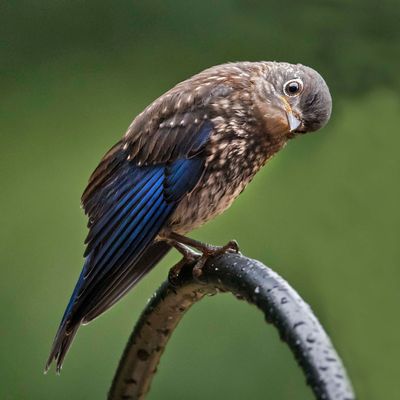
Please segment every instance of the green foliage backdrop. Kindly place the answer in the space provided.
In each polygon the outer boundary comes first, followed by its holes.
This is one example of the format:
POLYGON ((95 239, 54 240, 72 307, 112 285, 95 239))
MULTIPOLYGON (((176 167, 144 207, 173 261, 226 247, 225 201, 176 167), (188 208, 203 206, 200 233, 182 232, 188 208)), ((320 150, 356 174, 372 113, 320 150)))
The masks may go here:
MULTIPOLYGON (((397 1, 348 0, 267 2, 258 0, 188 1, 25 1, 19 0, 0 4, 0 208, 0 317, 0 399, 104 399, 125 342, 142 307, 179 256, 171 254, 119 305, 89 326, 80 330, 60 377, 41 373, 59 320, 81 267, 86 221, 79 207, 79 199, 88 177, 103 153, 122 135, 130 122, 147 104, 173 84, 211 65, 234 60, 282 60, 312 65, 325 76, 333 94, 334 112, 328 128, 294 141, 266 167, 227 213, 195 233, 194 237, 218 244, 236 237, 244 254, 260 259, 286 277, 315 310, 342 355, 360 399, 394 399, 399 392, 398 371, 400 325, 398 309, 400 304, 399 236, 399 117, 400 7, 397 1)), ((309 399, 312 395, 290 353, 256 310, 225 294, 205 300, 186 316, 167 349, 150 393, 149 399, 258 398, 285 399, 309 399)))

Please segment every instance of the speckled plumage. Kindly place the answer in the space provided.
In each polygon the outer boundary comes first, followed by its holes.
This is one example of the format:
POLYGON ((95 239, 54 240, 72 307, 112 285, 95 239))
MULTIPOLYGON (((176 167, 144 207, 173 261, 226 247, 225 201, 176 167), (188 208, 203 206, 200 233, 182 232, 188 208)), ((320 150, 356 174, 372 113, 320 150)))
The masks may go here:
POLYGON ((317 130, 328 121, 331 111, 331 100, 328 88, 318 73, 306 66, 271 62, 243 62, 222 65, 210 68, 179 84, 156 100, 134 119, 123 138, 106 154, 92 175, 82 198, 82 204, 89 217, 89 233, 86 241, 85 264, 56 336, 46 369, 54 359, 59 371, 66 353, 79 326, 92 320, 114 304, 169 251, 172 242, 168 238, 173 232, 184 234, 208 221, 228 208, 262 166, 296 134, 317 130))

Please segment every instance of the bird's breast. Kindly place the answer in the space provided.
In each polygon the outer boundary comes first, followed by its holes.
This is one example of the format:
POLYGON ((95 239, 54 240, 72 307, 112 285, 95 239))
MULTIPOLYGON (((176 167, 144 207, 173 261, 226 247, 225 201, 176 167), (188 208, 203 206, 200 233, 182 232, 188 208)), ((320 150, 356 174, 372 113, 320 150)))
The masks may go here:
POLYGON ((245 126, 234 121, 230 121, 226 123, 216 120, 214 124, 216 128, 208 146, 205 170, 199 182, 191 193, 185 196, 170 219, 169 228, 180 233, 185 233, 200 226, 220 214, 227 209, 245 188, 259 170, 279 149, 283 147, 284 143, 272 143, 267 140, 261 131, 257 131, 257 126, 245 126))

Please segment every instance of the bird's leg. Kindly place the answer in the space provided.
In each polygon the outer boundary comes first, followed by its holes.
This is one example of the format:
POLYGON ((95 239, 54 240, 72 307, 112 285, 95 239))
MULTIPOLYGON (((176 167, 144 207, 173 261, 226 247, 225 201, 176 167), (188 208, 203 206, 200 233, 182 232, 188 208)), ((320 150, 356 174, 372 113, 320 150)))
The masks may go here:
POLYGON ((168 277, 169 282, 174 286, 183 266, 190 262, 198 260, 201 256, 200 254, 194 251, 187 246, 173 239, 168 239, 167 242, 179 252, 183 255, 183 258, 175 265, 171 268, 169 272, 168 277))
MULTIPOLYGON (((202 253, 201 257, 196 253, 198 260, 196 264, 193 269, 193 276, 198 277, 202 274, 202 269, 205 263, 210 256, 216 256, 222 254, 226 252, 232 252, 239 253, 239 248, 238 243, 234 240, 230 241, 223 246, 216 246, 204 243, 188 237, 179 234, 174 232, 170 232, 168 236, 169 240, 178 243, 182 246, 187 250, 189 246, 198 250, 202 253)), ((183 254, 181 250, 174 246, 176 248, 183 254)))
POLYGON ((228 251, 237 252, 239 251, 238 243, 234 240, 230 241, 223 246, 216 246, 201 242, 196 240, 179 234, 171 231, 168 235, 168 239, 172 240, 178 243, 186 245, 185 248, 188 246, 200 251, 204 255, 209 256, 213 256, 217 255, 222 254, 228 251))

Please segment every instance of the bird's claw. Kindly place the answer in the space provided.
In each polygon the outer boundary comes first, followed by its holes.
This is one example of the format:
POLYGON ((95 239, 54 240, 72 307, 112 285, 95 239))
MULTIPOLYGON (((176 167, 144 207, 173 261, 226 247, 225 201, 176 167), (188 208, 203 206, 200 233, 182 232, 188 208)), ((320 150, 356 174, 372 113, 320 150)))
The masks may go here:
POLYGON ((237 241, 235 240, 231 240, 224 246, 223 247, 225 250, 225 252, 240 253, 240 249, 237 241))
POLYGON ((223 246, 215 246, 199 242, 189 238, 173 233, 171 237, 168 239, 169 243, 179 251, 183 255, 183 259, 173 267, 170 269, 168 277, 169 281, 173 286, 177 286, 180 273, 183 266, 190 263, 196 263, 192 269, 192 275, 194 279, 200 282, 198 278, 202 275, 202 270, 204 266, 209 258, 221 255, 228 252, 231 253, 239 253, 239 246, 236 240, 232 240, 223 246), (202 253, 201 254, 194 252, 190 247, 194 248, 202 253))
POLYGON ((219 256, 228 252, 231 253, 239 253, 239 246, 236 240, 232 240, 223 246, 216 246, 210 247, 204 251, 193 268, 192 273, 194 279, 198 280, 202 274, 203 267, 204 267, 208 259, 211 257, 219 256))

